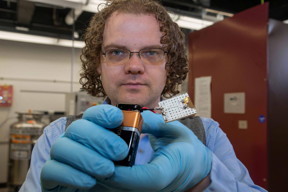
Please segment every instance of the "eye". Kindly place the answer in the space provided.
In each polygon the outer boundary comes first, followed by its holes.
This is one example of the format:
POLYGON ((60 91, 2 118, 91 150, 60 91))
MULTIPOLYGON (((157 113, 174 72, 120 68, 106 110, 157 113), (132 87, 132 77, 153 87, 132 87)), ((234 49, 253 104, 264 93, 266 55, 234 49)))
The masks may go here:
POLYGON ((118 49, 111 49, 106 52, 106 53, 111 56, 120 56, 125 55, 126 52, 124 50, 118 49))
POLYGON ((150 49, 148 50, 142 50, 142 54, 144 57, 159 56, 161 52, 160 48, 159 50, 157 49, 150 49))

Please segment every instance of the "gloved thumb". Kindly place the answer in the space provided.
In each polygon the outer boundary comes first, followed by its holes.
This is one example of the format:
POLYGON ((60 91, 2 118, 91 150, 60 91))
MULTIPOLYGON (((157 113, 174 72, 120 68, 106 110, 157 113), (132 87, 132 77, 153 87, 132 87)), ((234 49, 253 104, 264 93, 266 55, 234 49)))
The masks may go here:
POLYGON ((186 139, 190 139, 196 137, 191 130, 184 125, 178 121, 174 121, 167 123, 164 120, 161 114, 157 114, 150 111, 145 111, 141 113, 143 120, 142 132, 150 134, 157 138, 161 138, 162 137, 174 139, 177 138, 186 139))

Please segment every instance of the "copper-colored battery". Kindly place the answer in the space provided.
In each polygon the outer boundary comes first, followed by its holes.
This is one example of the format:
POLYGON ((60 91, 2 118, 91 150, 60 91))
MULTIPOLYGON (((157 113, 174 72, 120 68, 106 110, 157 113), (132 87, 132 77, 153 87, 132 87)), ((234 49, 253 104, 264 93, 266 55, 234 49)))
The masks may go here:
POLYGON ((132 127, 138 129, 139 132, 143 131, 142 130, 142 120, 141 113, 138 111, 127 111, 123 110, 122 113, 123 111, 124 119, 122 125, 123 126, 128 127, 132 127))
POLYGON ((117 106, 122 109, 123 115, 123 121, 121 126, 113 130, 118 135, 127 143, 128 147, 128 154, 124 159, 120 161, 116 161, 115 164, 119 165, 128 166, 133 166, 135 162, 138 146, 139 141, 142 128, 142 117, 140 111, 133 108, 130 111, 130 106, 135 107, 133 106, 138 106, 136 105, 129 105, 121 104, 121 107, 117 106))

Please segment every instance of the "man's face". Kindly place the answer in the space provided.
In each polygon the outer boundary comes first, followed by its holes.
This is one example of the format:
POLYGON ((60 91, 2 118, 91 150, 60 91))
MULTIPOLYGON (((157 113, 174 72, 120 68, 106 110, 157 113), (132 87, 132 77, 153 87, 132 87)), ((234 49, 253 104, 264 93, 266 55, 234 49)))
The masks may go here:
MULTIPOLYGON (((167 72, 165 71, 166 58, 156 65, 150 64, 139 58, 137 54, 134 53, 129 60, 127 60, 119 65, 112 65, 105 56, 101 56, 101 64, 98 70, 101 75, 102 83, 105 91, 109 98, 110 98, 113 105, 120 104, 138 104, 147 107, 155 107, 160 100, 160 96, 165 86, 167 72)), ((106 23, 103 36, 103 43, 102 50, 105 52, 114 48, 118 49, 129 50, 132 52, 136 52, 148 48, 157 48, 162 47, 160 40, 162 35, 157 21, 154 16, 140 14, 140 15, 124 13, 113 13, 106 23)), ((112 53, 118 54, 118 51, 112 53)))

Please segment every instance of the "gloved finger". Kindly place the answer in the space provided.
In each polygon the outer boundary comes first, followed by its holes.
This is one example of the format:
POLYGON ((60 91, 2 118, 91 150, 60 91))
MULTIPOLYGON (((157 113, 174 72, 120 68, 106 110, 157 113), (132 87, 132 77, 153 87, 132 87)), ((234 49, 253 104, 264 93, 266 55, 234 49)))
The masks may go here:
POLYGON ((49 191, 56 188, 56 189, 62 186, 73 187, 81 189, 88 189, 92 187, 96 184, 96 179, 84 173, 65 164, 63 164, 53 160, 48 160, 42 169, 41 174, 41 182, 42 188, 49 191))
POLYGON ((95 150, 104 157, 115 161, 124 159, 127 155, 128 151, 128 147, 125 141, 113 132, 85 119, 80 119, 70 124, 65 133, 64 136, 92 149, 95 150))
POLYGON ((141 113, 143 120, 142 132, 151 134, 157 137, 175 138, 179 137, 188 138, 192 136, 192 137, 196 137, 192 131, 184 125, 178 121, 174 121, 167 123, 166 124, 163 118, 160 114, 157 114, 153 113, 150 111, 145 111, 141 113))
POLYGON ((52 146, 50 154, 52 159, 62 163, 64 163, 74 168, 97 178, 105 178, 112 175, 114 171, 114 163, 107 159, 102 156, 95 151, 65 137, 61 137, 52 146))
MULTIPOLYGON (((188 146, 191 147, 188 143, 178 143, 173 145, 167 146, 162 152, 163 155, 156 156, 149 164, 141 165, 136 165, 131 167, 119 166, 115 167, 115 171, 112 177, 104 181, 106 185, 111 185, 115 187, 123 190, 142 191, 160 191, 168 186, 172 189, 176 186, 169 186, 169 184, 176 179, 179 173, 183 172, 184 167, 182 167, 183 163, 187 159, 192 157, 183 157, 186 156, 190 156, 192 153, 184 153, 184 156, 178 155, 183 148, 188 146)), ((164 191, 174 191, 168 189, 164 191)))
POLYGON ((85 111, 82 117, 84 119, 85 119, 105 128, 115 128, 121 125, 123 119, 123 115, 122 111, 118 108, 114 106, 106 104, 100 104, 102 105, 97 105, 89 108, 85 111))
POLYGON ((155 138, 158 148, 155 152, 152 160, 150 163, 143 165, 138 165, 131 167, 115 167, 115 171, 112 177, 107 180, 107 185, 112 185, 127 191, 131 190, 138 191, 184 191, 193 186, 206 176, 207 176, 211 168, 211 152, 199 141, 191 130, 184 125, 177 121, 168 123, 165 123, 161 116, 147 111, 142 113, 142 116, 144 120, 143 129, 144 132, 152 134, 155 138))

